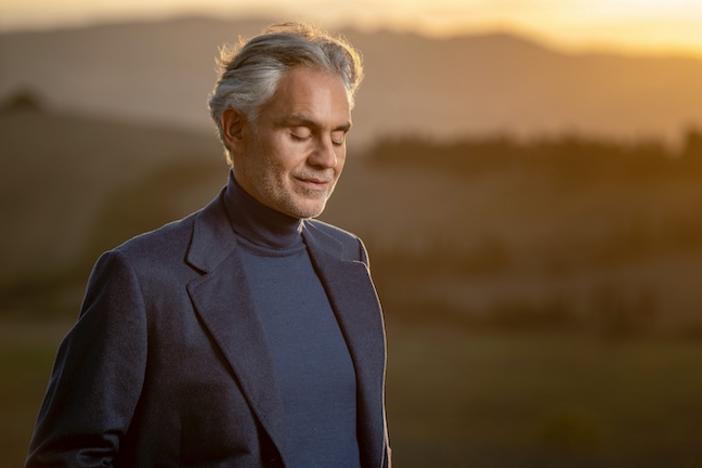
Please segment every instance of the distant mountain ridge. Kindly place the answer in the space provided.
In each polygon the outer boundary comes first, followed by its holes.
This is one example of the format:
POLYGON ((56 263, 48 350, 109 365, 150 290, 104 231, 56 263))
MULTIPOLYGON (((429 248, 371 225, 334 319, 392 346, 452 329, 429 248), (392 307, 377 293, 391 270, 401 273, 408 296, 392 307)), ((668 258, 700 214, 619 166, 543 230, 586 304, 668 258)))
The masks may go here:
MULTIPOLYGON (((412 34, 383 31, 363 32, 348 29, 341 32, 363 52, 367 77, 358 94, 353 141, 365 143, 382 134, 417 133, 442 137, 467 133, 476 134, 502 132, 527 135, 568 131, 623 138, 647 135, 672 139, 678 137, 682 127, 702 123, 702 59, 679 57, 641 57, 598 53, 568 54, 512 34, 500 33, 437 39, 412 34)), ((254 34, 271 22, 263 19, 228 21, 198 17, 186 17, 163 21, 97 25, 81 28, 36 32, 14 32, 0 35, 0 96, 5 96, 19 88, 34 88, 56 107, 151 121, 161 121, 203 129, 212 127, 205 102, 215 80, 214 61, 218 45, 254 34)))

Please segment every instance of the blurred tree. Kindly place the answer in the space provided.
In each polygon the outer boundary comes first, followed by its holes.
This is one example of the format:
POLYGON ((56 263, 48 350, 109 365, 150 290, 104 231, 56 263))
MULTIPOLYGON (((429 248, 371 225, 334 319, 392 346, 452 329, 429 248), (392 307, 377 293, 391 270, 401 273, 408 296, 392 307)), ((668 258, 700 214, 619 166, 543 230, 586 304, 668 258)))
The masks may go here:
POLYGON ((22 111, 28 111, 37 112, 42 111, 45 107, 45 100, 37 91, 27 88, 20 88, 4 99, 0 105, 0 112, 7 113, 22 111))
POLYGON ((688 158, 702 158, 702 131, 696 127, 693 126, 688 128, 685 134, 683 152, 683 157, 688 158))

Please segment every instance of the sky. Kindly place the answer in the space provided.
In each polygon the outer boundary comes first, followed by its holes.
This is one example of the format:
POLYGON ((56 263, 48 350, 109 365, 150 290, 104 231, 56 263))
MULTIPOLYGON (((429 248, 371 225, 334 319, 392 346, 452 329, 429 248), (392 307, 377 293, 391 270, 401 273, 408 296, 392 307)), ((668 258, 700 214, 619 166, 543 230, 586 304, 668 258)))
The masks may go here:
POLYGON ((51 28, 84 24, 99 21, 118 21, 136 19, 150 19, 187 14, 195 14, 228 17, 251 15, 312 21, 329 28, 352 26, 364 29, 386 29, 415 31, 431 35, 442 36, 499 30, 521 33, 570 50, 605 49, 626 52, 661 53, 677 52, 702 56, 702 0, 384 0, 380 2, 370 0, 335 2, 312 0, 298 0, 294 2, 279 0, 238 1, 227 0, 0 0, 0 30, 51 28))

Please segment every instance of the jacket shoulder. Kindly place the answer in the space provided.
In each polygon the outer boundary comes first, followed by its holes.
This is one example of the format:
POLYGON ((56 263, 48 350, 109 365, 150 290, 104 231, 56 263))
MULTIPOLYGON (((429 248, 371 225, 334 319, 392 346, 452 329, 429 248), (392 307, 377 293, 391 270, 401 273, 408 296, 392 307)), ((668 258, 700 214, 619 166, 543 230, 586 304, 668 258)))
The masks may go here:
POLYGON ((342 245, 342 259, 361 261, 368 266, 368 259, 365 247, 360 237, 353 233, 328 223, 314 219, 304 221, 312 229, 320 232, 334 239, 342 245))
POLYGON ((304 221, 309 225, 318 230, 342 242, 356 242, 360 239, 356 234, 320 220, 314 219, 304 221))
POLYGON ((185 259, 192 237, 194 220, 199 211, 178 220, 173 221, 158 228, 135 236, 110 250, 112 252, 119 254, 134 270, 140 278, 158 276, 170 277, 179 276, 181 272, 187 272, 191 270, 186 264, 185 259))

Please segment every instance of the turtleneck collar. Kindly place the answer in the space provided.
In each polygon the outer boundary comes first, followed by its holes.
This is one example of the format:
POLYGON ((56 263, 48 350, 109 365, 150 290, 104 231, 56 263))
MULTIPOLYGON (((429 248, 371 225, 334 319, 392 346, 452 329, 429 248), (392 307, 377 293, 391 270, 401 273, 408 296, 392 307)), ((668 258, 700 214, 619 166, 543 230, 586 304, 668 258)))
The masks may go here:
POLYGON ((230 169, 227 187, 224 193, 224 201, 233 229, 237 235, 255 246, 277 250, 294 248, 302 245, 302 220, 282 213, 262 204, 245 191, 236 181, 233 173, 230 169))

